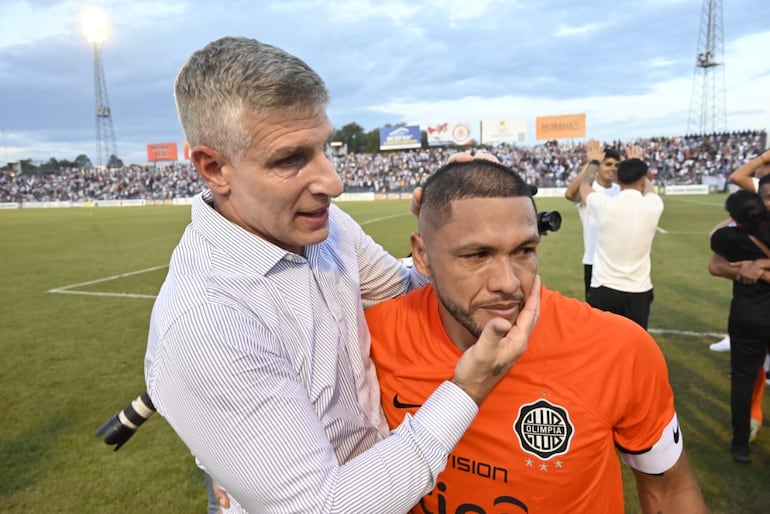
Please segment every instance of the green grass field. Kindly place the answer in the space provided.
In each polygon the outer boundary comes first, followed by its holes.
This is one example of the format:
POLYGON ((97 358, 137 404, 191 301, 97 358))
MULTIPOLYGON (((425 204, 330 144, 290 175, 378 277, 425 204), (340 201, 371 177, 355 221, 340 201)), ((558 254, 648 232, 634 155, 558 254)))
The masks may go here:
MULTIPOLYGON (((97 427, 144 390, 143 363, 152 298, 162 284, 170 254, 189 220, 189 207, 146 207, 0 211, 0 258, 3 264, 0 327, 0 402, 4 405, 0 434, 0 512, 29 513, 122 513, 126 512, 205 513, 205 494, 202 479, 189 453, 162 418, 157 416, 146 423, 126 446, 116 453, 93 434, 97 427)), ((656 290, 649 327, 667 358, 688 453, 712 513, 770 513, 770 427, 767 421, 753 447, 753 465, 734 464, 727 451, 730 433, 728 354, 710 352, 707 347, 725 332, 731 284, 708 275, 708 231, 724 217, 724 195, 664 197, 666 207, 653 250, 653 282, 656 290)), ((560 210, 564 219, 561 230, 544 238, 539 250, 541 274, 545 284, 568 295, 582 298, 581 229, 575 208, 562 198, 538 198, 539 209, 560 210)), ((398 257, 408 254, 408 236, 415 226, 406 201, 341 204, 386 248, 398 257)), ((626 473, 627 513, 639 512, 630 478, 626 473)))

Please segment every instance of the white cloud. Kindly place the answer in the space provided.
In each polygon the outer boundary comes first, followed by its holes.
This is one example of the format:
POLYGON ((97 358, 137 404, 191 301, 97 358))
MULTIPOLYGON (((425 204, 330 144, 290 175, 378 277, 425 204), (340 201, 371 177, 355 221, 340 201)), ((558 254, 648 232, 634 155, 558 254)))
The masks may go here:
MULTIPOLYGON (((481 98, 474 96, 442 101, 396 102, 371 106, 372 111, 390 114, 394 119, 406 119, 424 124, 448 121, 524 116, 530 119, 530 144, 534 142, 534 118, 538 116, 586 112, 587 118, 588 136, 604 139, 646 137, 686 133, 692 87, 692 73, 688 72, 678 77, 655 84, 643 93, 630 95, 576 96, 570 98, 501 96, 490 98, 481 98)), ((735 40, 726 51, 727 73, 727 115, 728 129, 733 130, 769 128, 770 122, 770 61, 763 59, 764 49, 770 48, 770 31, 735 40)))
POLYGON ((4 0, 0 5, 0 19, 13 22, 3 24, 3 28, 0 32, 0 48, 8 47, 30 43, 52 36, 62 35, 71 32, 64 21, 70 18, 70 13, 73 7, 71 2, 63 2, 44 8, 34 7, 31 2, 20 0, 4 0))
POLYGON ((666 58, 660 57, 662 58, 653 58, 648 61, 649 66, 655 68, 663 68, 668 67, 676 63, 676 61, 666 58))
POLYGON ((557 37, 584 37, 596 32, 605 25, 601 23, 589 23, 578 26, 572 26, 561 24, 553 36, 557 37))

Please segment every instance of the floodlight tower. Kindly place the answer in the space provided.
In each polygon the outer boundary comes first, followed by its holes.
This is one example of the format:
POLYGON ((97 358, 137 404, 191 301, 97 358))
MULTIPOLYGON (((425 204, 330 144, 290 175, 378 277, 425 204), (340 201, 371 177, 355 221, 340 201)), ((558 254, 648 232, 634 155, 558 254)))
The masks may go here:
POLYGON ((691 134, 695 133, 718 132, 727 130, 726 113, 724 44, 722 0, 703 0, 695 66, 688 122, 687 132, 691 134))
POLYGON ((98 10, 93 9, 84 12, 82 20, 84 34, 87 40, 93 47, 96 130, 96 157, 98 165, 107 165, 111 155, 117 156, 117 151, 113 124, 101 54, 101 47, 107 38, 108 24, 106 15, 98 10))

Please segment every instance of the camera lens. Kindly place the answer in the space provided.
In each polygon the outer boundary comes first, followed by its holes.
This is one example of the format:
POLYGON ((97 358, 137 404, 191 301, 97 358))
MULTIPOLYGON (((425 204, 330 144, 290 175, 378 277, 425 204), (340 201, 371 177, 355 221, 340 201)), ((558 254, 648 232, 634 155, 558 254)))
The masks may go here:
POLYGON ((544 234, 550 231, 554 232, 560 230, 562 219, 560 213, 557 211, 546 211, 538 213, 538 229, 541 234, 544 234))

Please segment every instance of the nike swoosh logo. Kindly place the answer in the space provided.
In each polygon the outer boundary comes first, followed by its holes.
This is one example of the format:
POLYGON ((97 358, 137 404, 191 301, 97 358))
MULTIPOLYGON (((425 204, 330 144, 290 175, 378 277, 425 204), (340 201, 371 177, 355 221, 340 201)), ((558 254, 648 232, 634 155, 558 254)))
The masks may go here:
POLYGON ((418 408, 421 407, 421 404, 402 403, 399 399, 398 397, 398 393, 396 393, 393 398, 393 405, 398 409, 418 408))
POLYGON ((677 444, 679 443, 680 435, 680 428, 678 424, 676 428, 673 432, 674 443, 677 444))

